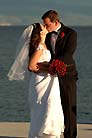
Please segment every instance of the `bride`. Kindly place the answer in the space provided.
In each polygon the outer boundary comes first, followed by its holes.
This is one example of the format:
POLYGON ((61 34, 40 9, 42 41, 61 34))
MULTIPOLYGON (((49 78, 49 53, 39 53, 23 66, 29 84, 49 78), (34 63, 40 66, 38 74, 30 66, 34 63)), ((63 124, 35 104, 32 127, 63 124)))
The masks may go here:
POLYGON ((57 75, 52 76, 49 72, 49 62, 51 58, 51 56, 50 51, 46 48, 45 41, 46 34, 48 33, 46 29, 47 28, 42 25, 43 24, 35 23, 24 30, 22 37, 23 42, 22 47, 17 54, 15 61, 10 70, 8 74, 9 80, 21 80, 25 79, 25 77, 29 69, 29 74, 30 78, 29 83, 29 94, 28 99, 29 97, 30 116, 30 120, 31 122, 29 130, 29 138, 36 138, 34 137, 41 138, 55 138, 60 137, 61 133, 64 132, 64 117, 61 103, 59 85, 58 79, 57 75))

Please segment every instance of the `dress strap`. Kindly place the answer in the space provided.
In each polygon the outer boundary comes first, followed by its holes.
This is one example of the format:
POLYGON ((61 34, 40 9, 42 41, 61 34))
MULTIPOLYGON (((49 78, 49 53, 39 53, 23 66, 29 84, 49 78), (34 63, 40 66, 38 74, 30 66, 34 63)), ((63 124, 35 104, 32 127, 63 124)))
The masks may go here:
POLYGON ((37 48, 36 50, 44 50, 44 47, 41 43, 37 48))

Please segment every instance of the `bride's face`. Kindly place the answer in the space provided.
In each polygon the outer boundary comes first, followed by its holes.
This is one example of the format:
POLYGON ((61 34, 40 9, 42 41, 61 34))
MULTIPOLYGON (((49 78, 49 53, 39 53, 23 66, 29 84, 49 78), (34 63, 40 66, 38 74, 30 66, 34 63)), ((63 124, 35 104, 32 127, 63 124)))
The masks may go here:
POLYGON ((40 32, 41 38, 45 38, 48 32, 45 26, 41 25, 41 27, 42 31, 40 32))

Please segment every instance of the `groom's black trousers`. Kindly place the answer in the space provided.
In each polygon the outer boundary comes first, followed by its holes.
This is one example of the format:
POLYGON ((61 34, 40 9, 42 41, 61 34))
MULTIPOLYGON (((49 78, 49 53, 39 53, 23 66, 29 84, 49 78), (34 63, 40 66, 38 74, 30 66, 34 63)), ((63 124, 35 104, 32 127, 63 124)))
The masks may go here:
POLYGON ((62 77, 59 76, 58 79, 59 77, 60 89, 61 102, 63 107, 64 117, 65 129, 64 134, 64 138, 76 138, 77 134, 77 123, 76 118, 77 120, 76 116, 77 118, 76 113, 76 79, 77 81, 76 77, 74 78, 70 77, 67 75, 63 77, 62 77))

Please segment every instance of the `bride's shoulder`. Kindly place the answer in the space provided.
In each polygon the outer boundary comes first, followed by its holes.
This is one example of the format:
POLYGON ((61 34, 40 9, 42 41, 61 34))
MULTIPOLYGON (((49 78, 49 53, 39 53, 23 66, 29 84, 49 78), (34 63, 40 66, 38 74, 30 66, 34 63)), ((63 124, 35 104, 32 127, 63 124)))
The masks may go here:
POLYGON ((39 44, 37 48, 37 50, 44 50, 45 49, 43 44, 39 44))

